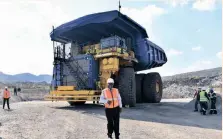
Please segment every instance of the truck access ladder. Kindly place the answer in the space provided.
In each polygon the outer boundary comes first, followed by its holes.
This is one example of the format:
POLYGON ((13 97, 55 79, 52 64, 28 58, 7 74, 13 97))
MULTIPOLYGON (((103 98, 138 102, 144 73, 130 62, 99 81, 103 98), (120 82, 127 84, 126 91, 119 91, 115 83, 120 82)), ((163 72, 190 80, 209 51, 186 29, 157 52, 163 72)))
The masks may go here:
POLYGON ((88 81, 88 77, 86 71, 85 73, 81 66, 79 65, 77 60, 76 60, 72 57, 68 59, 65 59, 64 65, 65 64, 69 70, 69 72, 71 75, 75 80, 77 89, 80 90, 89 88, 87 86, 88 81))

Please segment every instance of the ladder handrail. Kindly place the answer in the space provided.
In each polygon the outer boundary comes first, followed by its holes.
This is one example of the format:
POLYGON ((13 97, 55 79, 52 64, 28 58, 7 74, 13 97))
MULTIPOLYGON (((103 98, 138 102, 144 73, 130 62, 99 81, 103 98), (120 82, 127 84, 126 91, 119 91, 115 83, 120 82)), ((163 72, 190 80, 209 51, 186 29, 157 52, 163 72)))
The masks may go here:
MULTIPOLYGON (((83 67, 80 67, 78 63, 75 62, 75 63, 74 67, 78 70, 74 70, 73 66, 71 64, 70 60, 66 60, 65 63, 68 68, 69 68, 70 72, 74 73, 72 75, 75 79, 77 76, 78 81, 77 82, 77 86, 79 87, 83 87, 81 86, 87 87, 86 83, 87 79, 84 80, 84 79, 80 77, 85 75, 85 74, 82 68, 83 67), (82 70, 79 70, 80 69, 82 70), (80 84, 82 85, 79 85, 80 84)), ((86 77, 88 78, 89 77, 85 76, 86 77)))

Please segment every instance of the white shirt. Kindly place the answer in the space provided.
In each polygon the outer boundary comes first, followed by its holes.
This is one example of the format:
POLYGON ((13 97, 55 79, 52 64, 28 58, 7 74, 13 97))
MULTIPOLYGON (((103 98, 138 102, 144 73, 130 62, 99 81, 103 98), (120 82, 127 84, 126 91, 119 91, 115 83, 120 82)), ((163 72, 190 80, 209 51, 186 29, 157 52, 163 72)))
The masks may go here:
MULTIPOLYGON (((99 102, 100 103, 106 104, 108 101, 104 96, 105 96, 104 93, 105 93, 105 89, 103 90, 102 91, 99 102)), ((118 94, 118 99, 119 107, 122 108, 122 102, 121 97, 119 91, 118 94)), ((118 90, 117 89, 117 91, 118 91, 118 90)))

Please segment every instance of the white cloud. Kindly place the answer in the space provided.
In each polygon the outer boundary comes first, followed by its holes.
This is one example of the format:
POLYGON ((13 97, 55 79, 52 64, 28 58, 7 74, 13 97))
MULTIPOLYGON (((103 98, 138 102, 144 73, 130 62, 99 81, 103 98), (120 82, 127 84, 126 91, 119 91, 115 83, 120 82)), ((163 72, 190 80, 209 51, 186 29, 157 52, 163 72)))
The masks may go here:
POLYGON ((165 0, 166 3, 172 5, 174 7, 187 5, 189 1, 190 0, 165 0))
POLYGON ((189 72, 202 70, 206 69, 215 68, 216 66, 217 65, 213 64, 213 62, 209 60, 200 60, 196 61, 190 65, 186 68, 181 69, 180 72, 183 73, 189 72))
POLYGON ((141 9, 132 8, 124 7, 122 8, 122 12, 141 24, 147 24, 151 25, 154 17, 159 16, 167 12, 162 8, 158 7, 154 5, 149 5, 141 9))
POLYGON ((222 59, 222 52, 219 52, 215 55, 220 59, 222 59))
POLYGON ((196 30, 197 33, 201 32, 201 29, 200 28, 196 30))
POLYGON ((25 72, 30 72, 36 74, 52 74, 53 60, 53 52, 52 43, 50 39, 49 34, 52 29, 52 25, 57 26, 63 23, 74 19, 81 16, 88 14, 110 10, 117 9, 117 1, 97 0, 97 5, 95 2, 86 0, 78 1, 80 0, 67 0, 66 2, 60 1, 35 1, 37 0, 29 1, 1 1, 0 8, 0 16, 2 19, 0 23, 0 43, 1 41, 0 49, 5 51, 0 51, 0 71, 5 72, 3 73, 13 74, 25 72))
POLYGON ((193 4, 193 8, 200 11, 210 11, 214 10, 215 6, 216 6, 216 2, 218 1, 215 0, 196 0, 193 4))
POLYGON ((198 47, 194 47, 193 46, 192 51, 200 51, 201 50, 201 46, 196 46, 198 47))
POLYGON ((146 29, 150 40, 154 41, 154 42, 159 44, 160 45, 158 42, 160 42, 158 37, 154 35, 152 26, 155 19, 157 17, 167 13, 167 11, 162 8, 158 7, 155 5, 149 5, 145 7, 140 9, 141 8, 133 8, 123 7, 121 11, 122 11, 123 14, 125 14, 134 20, 141 25, 146 29))
MULTIPOLYGON (((16 1, 10 2, 6 0, 1 2, 0 7, 0 16, 5 20, 1 20, 0 25, 0 29, 3 33, 0 34, 0 40, 1 42, 0 49, 5 50, 0 52, 0 71, 3 71, 4 73, 13 74, 25 72, 30 72, 36 74, 52 74, 53 60, 53 56, 52 43, 50 39, 49 34, 52 29, 52 24, 56 27, 66 22, 88 14, 112 10, 117 9, 117 1, 103 0, 97 0, 97 4, 95 4, 95 1, 81 0, 83 1, 75 0, 67 0, 66 3, 59 1, 16 1), (7 55, 10 53, 10 56, 7 55), (7 56, 7 60, 5 59, 7 56)), ((159 40, 153 34, 152 25, 155 18, 162 15, 167 12, 163 9, 154 5, 149 5, 145 7, 140 9, 122 7, 122 13, 126 14, 132 18, 144 27, 145 27, 152 41, 159 40), (145 19, 145 15, 147 16, 145 19)))
POLYGON ((174 49, 170 48, 172 49, 170 49, 165 53, 167 53, 167 57, 176 56, 184 54, 182 53, 184 52, 174 49))
POLYGON ((161 0, 163 1, 159 0, 161 1, 153 0, 125 0, 127 1, 142 2, 162 2, 170 5, 174 7, 179 6, 183 6, 187 4, 188 4, 189 0, 161 0))

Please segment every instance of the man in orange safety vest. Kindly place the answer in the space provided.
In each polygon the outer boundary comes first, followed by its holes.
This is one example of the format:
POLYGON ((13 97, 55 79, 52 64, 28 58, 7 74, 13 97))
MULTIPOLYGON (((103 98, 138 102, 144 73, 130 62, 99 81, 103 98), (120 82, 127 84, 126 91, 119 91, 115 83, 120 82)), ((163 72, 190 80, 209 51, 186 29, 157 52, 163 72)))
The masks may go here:
POLYGON ((115 133, 115 138, 118 139, 119 139, 119 134, 120 136, 119 129, 119 125, 120 113, 122 109, 122 104, 121 97, 118 90, 119 89, 113 88, 114 82, 115 81, 111 78, 110 77, 107 81, 108 87, 103 90, 102 91, 100 99, 100 103, 103 103, 105 107, 105 112, 107 120, 107 126, 108 134, 107 132, 108 138, 112 138, 112 134, 114 130, 115 133))
POLYGON ((9 105, 10 93, 11 92, 9 92, 7 87, 5 87, 5 90, 3 92, 3 110, 5 106, 6 101, 7 103, 8 109, 10 109, 9 105))

